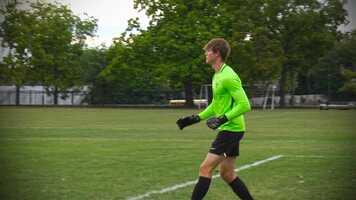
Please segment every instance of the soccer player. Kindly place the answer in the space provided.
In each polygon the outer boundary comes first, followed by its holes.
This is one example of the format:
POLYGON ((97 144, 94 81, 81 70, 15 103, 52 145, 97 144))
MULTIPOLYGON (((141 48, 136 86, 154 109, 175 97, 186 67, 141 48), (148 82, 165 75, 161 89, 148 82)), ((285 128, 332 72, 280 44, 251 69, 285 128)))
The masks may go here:
POLYGON ((215 139, 212 143, 209 151, 205 159, 202 163, 199 170, 199 178, 197 183, 194 188, 192 195, 191 200, 202 200, 208 191, 214 169, 219 166, 220 175, 225 182, 229 184, 234 193, 243 200, 253 200, 252 196, 244 183, 234 172, 236 159, 239 154, 239 144, 245 132, 245 124, 243 114, 251 110, 249 101, 242 87, 241 81, 232 68, 225 63, 230 53, 230 47, 227 41, 221 38, 215 38, 208 42, 203 49, 205 49, 206 63, 211 65, 215 72, 212 82, 213 96, 211 104, 203 111, 197 115, 196 114, 178 119, 177 124, 180 129, 199 122, 202 120, 208 119, 206 123, 208 127, 214 130, 218 129, 219 131, 215 139))

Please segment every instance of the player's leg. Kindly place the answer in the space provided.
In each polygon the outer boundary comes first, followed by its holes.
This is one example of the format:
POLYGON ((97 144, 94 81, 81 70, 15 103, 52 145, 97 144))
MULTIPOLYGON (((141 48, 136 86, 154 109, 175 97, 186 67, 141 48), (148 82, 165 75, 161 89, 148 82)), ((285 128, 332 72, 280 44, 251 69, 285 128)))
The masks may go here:
POLYGON ((213 172, 214 169, 223 161, 224 157, 222 156, 211 153, 208 153, 205 159, 202 163, 199 170, 199 177, 198 182, 195 186, 192 195, 191 199, 194 200, 201 200, 206 194, 208 190, 210 185, 213 172))
POLYGON ((220 174, 223 180, 230 185, 230 186, 236 195, 238 196, 243 200, 253 200, 253 199, 248 189, 244 183, 240 178, 236 176, 234 169, 235 169, 235 165, 236 157, 227 157, 227 158, 223 160, 220 164, 220 174))
POLYGON ((235 167, 235 163, 236 159, 235 157, 227 157, 227 158, 223 160, 220 164, 219 168, 220 175, 223 180, 228 183, 232 182, 236 177, 235 170, 234 172, 235 167))

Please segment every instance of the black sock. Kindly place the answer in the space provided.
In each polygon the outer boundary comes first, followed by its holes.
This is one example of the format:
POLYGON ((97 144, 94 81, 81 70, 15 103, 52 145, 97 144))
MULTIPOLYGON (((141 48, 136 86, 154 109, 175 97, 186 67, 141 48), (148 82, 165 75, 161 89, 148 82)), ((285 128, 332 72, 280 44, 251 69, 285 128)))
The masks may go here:
POLYGON ((246 186, 243 182, 242 180, 237 177, 230 183, 229 184, 230 186, 236 195, 240 197, 240 199, 245 200, 253 200, 253 199, 246 186))
POLYGON ((202 200, 208 191, 211 182, 211 178, 203 177, 200 176, 198 180, 198 183, 196 184, 192 194, 191 200, 202 200))

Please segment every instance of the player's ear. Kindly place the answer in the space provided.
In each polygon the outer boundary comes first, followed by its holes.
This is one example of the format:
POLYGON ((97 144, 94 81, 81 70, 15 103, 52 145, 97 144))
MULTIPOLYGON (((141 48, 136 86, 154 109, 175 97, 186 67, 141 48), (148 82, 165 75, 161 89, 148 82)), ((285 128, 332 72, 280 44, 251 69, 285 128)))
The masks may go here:
POLYGON ((218 51, 214 52, 218 58, 219 57, 222 59, 220 51, 216 50, 218 51))
POLYGON ((215 55, 219 54, 219 50, 217 49, 212 48, 211 50, 215 55))

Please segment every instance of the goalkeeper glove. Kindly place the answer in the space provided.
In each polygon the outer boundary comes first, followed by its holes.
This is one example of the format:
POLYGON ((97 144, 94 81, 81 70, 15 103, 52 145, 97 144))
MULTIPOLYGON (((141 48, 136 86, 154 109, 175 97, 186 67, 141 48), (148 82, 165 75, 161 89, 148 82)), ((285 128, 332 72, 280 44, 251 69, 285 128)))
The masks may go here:
POLYGON ((214 130, 218 128, 220 126, 228 121, 227 117, 224 115, 223 115, 219 117, 213 117, 207 120, 207 122, 206 122, 208 127, 214 130))
POLYGON ((200 122, 200 117, 197 115, 192 115, 190 116, 189 116, 178 119, 176 123, 181 130, 187 126, 189 126, 196 123, 200 122))

